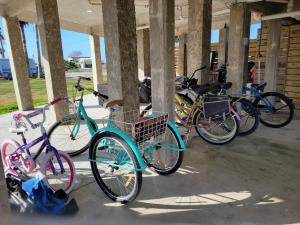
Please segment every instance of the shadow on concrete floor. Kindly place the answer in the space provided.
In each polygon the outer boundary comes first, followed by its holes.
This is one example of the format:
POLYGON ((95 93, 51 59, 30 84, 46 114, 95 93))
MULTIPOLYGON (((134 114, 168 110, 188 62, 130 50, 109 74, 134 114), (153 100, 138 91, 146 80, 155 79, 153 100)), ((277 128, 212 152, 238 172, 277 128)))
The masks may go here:
MULTIPOLYGON (((81 209, 75 217, 65 218, 56 218, 50 217, 42 218, 44 224, 62 224, 66 223, 74 225, 85 224, 186 224, 226 224, 230 225, 237 224, 300 224, 300 155, 299 142, 300 134, 299 130, 300 121, 295 121, 288 127, 276 130, 261 126, 255 134, 245 138, 238 138, 231 144, 224 146, 215 146, 207 144, 196 136, 192 138, 186 153, 182 167, 174 174, 170 176, 159 176, 149 171, 145 171, 143 178, 143 184, 141 192, 136 201, 128 205, 121 205, 108 200, 94 180, 89 167, 87 152, 74 159, 77 169, 79 182, 76 189, 72 194, 81 209)), ((30 219, 30 224, 36 224, 30 219)), ((23 225, 25 220, 21 216, 23 225)))
MULTIPOLYGON (((95 182, 91 172, 87 153, 75 158, 74 162, 77 169, 78 179, 75 191, 70 195, 76 199, 80 210, 74 217, 61 217, 29 215, 15 215, 13 219, 15 225, 54 225, 59 224, 80 225, 155 224, 192 224, 245 225, 264 224, 269 225, 300 224, 300 113, 296 112, 295 120, 285 128, 273 129, 260 125, 255 133, 247 137, 239 137, 229 144, 222 146, 214 146, 208 144, 198 137, 194 136, 191 140, 187 149, 182 167, 175 174, 166 177, 157 175, 148 170, 144 172, 141 192, 136 201, 128 205, 120 205, 108 199, 95 182)), ((96 108, 95 97, 87 96, 87 105, 92 107, 88 109, 91 117, 99 120, 107 111, 96 108)), ((7 138, 7 132, 11 115, 2 115, 0 119, 0 140, 7 138)), ((36 133, 30 133, 28 135, 36 135, 36 133)))

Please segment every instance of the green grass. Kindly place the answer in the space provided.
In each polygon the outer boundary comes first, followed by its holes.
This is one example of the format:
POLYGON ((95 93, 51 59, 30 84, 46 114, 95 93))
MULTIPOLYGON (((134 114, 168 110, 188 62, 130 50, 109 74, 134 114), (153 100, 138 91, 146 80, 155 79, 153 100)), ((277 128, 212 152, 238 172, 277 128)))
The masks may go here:
POLYGON ((73 69, 69 69, 65 72, 79 72, 81 71, 77 68, 71 68, 73 69))
MULTIPOLYGON (((0 79, 0 114, 3 114, 12 112, 18 110, 15 94, 14 90, 13 83, 12 81, 0 79)), ((31 79, 30 82, 33 99, 34 106, 37 106, 42 105, 48 103, 48 100, 46 90, 45 80, 43 79, 31 79)), ((76 79, 67 79, 67 84, 68 96, 71 97, 73 96, 73 87, 76 82, 76 79)), ((84 81, 81 83, 90 88, 94 88, 93 87, 92 81, 84 81)))

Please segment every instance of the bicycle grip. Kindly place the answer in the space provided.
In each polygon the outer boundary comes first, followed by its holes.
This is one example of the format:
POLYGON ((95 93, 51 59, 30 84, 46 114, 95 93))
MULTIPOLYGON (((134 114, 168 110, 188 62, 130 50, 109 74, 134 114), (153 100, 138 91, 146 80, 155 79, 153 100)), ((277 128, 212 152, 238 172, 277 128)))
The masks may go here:
POLYGON ((101 97, 107 100, 110 98, 106 95, 100 93, 96 91, 95 90, 93 94, 96 96, 101 97))
POLYGON ((54 105, 58 102, 62 100, 62 97, 58 97, 49 103, 52 105, 54 105))

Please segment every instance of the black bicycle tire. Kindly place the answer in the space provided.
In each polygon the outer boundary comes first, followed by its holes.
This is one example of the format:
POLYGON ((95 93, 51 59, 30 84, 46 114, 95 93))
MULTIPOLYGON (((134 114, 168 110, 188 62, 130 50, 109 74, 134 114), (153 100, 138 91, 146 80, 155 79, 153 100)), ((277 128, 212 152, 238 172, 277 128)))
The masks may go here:
POLYGON ((152 104, 151 103, 147 106, 146 107, 140 114, 141 117, 144 117, 147 112, 152 109, 152 104))
MULTIPOLYGON (((254 116, 255 120, 255 122, 251 128, 246 131, 242 132, 240 128, 239 135, 240 136, 246 136, 251 134, 258 128, 260 119, 259 116, 259 112, 256 108, 254 104, 250 101, 248 99, 242 98, 243 99, 239 99, 238 102, 243 102, 247 104, 252 106, 254 108, 250 109, 254 111, 252 112, 254 116)), ((241 129, 241 124, 240 127, 241 129)))
MULTIPOLYGON (((73 152, 66 153, 70 156, 73 157, 74 157, 79 155, 83 153, 88 150, 90 140, 85 146, 80 149, 73 152)), ((50 141, 51 136, 55 129, 61 125, 62 121, 59 121, 55 123, 49 128, 48 133, 48 137, 50 141)), ((97 127, 96 126, 92 121, 91 123, 92 125, 95 131, 96 131, 97 127)), ((84 120, 82 117, 81 120, 84 120)))
POLYGON ((280 128, 285 126, 289 124, 292 120, 294 116, 294 105, 291 99, 284 95, 280 93, 276 92, 267 92, 262 94, 261 93, 260 97, 255 98, 254 102, 253 102, 256 107, 258 107, 258 105, 259 101, 265 97, 270 96, 274 96, 279 98, 283 100, 287 103, 288 106, 290 111, 288 119, 284 122, 280 124, 276 124, 276 125, 269 123, 265 121, 260 117, 260 122, 264 125, 273 128, 280 128))
MULTIPOLYGON (((104 132, 102 132, 96 133, 91 142, 89 148, 89 159, 91 160, 95 160, 96 156, 96 149, 98 149, 93 146, 98 142, 98 140, 104 137, 111 137, 116 139, 122 143, 128 153, 132 157, 134 165, 138 170, 136 171, 137 175, 137 188, 135 191, 135 193, 131 199, 120 201, 120 203, 125 204, 126 204, 134 200, 139 194, 141 189, 142 183, 142 171, 140 170, 140 166, 137 160, 135 155, 130 147, 124 139, 118 135, 114 133, 107 131, 104 132)), ((106 186, 101 177, 97 168, 97 163, 93 161, 90 161, 90 163, 93 175, 98 185, 105 194, 109 198, 114 201, 118 201, 118 197, 111 192, 106 186)))
POLYGON ((195 114, 193 118, 193 122, 195 129, 197 133, 202 139, 208 143, 215 145, 223 145, 227 144, 231 142, 238 136, 239 132, 239 122, 237 118, 235 117, 237 116, 233 116, 235 122, 237 127, 236 131, 232 137, 232 138, 221 143, 216 143, 209 140, 203 137, 201 133, 198 130, 196 124, 197 118, 199 115, 201 111, 200 108, 195 114))
MULTIPOLYGON (((152 167, 155 171, 157 173, 160 175, 168 175, 172 174, 178 170, 178 169, 181 165, 183 161, 184 155, 184 151, 179 151, 179 153, 177 161, 173 167, 169 170, 165 171, 162 171, 158 169, 153 166, 152 167)), ((177 144, 178 148, 180 146, 180 142, 179 138, 176 134, 176 133, 169 124, 168 126, 167 124, 167 128, 170 129, 170 130, 176 139, 177 144)))

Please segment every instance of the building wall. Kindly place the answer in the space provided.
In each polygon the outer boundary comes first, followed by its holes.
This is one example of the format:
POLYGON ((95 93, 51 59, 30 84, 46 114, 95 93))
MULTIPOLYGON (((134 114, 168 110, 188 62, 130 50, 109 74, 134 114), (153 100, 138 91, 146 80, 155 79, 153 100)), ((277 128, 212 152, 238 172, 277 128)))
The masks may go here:
MULTIPOLYGON (((289 26, 282 26, 281 35, 280 51, 278 67, 279 71, 277 79, 277 91, 282 93, 292 98, 295 104, 297 109, 300 109, 300 25, 293 25, 289 26)), ((256 40, 251 40, 249 47, 249 60, 252 60, 256 62, 257 75, 255 81, 258 82, 264 82, 264 72, 265 68, 267 43, 268 32, 265 26, 262 31, 262 36, 260 44, 260 53, 261 55, 260 60, 257 58, 259 47, 260 31, 258 32, 258 36, 256 40), (260 61, 260 76, 259 73, 259 61, 260 61)), ((211 51, 218 51, 218 42, 211 45, 211 51)), ((175 62, 178 63, 178 48, 175 51, 175 62)), ((178 68, 177 64, 175 68, 178 68)))

